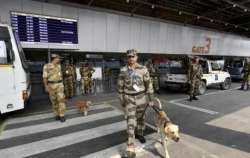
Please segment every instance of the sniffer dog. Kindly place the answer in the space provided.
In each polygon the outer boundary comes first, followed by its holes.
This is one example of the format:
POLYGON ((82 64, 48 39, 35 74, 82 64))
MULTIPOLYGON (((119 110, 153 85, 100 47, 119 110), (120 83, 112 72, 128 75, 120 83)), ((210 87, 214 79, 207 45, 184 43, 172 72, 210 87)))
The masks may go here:
POLYGON ((76 101, 76 103, 75 103, 80 113, 81 114, 85 116, 87 116, 89 109, 89 108, 92 104, 92 102, 90 101, 86 101, 80 100, 82 101, 76 101))
POLYGON ((175 141, 176 142, 178 142, 180 138, 179 133, 179 129, 178 125, 173 124, 169 118, 168 117, 166 113, 162 110, 162 106, 160 101, 157 97, 156 99, 157 103, 158 101, 159 107, 155 106, 151 107, 155 110, 156 113, 155 118, 155 124, 161 136, 161 139, 164 149, 165 158, 169 158, 169 156, 167 148, 167 143, 166 143, 168 139, 171 139, 175 141))

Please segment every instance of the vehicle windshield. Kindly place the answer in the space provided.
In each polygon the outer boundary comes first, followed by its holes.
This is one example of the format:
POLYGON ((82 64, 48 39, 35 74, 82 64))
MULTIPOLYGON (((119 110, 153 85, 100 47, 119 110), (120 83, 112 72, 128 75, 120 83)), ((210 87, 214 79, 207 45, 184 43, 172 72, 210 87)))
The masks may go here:
POLYGON ((243 61, 236 61, 232 62, 232 67, 238 68, 243 67, 243 61))
POLYGON ((187 72, 187 70, 182 62, 183 61, 171 61, 169 67, 170 73, 173 74, 186 74, 187 72))
POLYGON ((26 70, 28 70, 28 66, 26 58, 20 42, 19 37, 15 31, 13 30, 12 30, 15 37, 15 39, 17 46, 19 54, 22 64, 23 68, 26 70))
POLYGON ((213 71, 216 71, 221 70, 221 66, 217 63, 215 62, 211 62, 211 66, 213 71))

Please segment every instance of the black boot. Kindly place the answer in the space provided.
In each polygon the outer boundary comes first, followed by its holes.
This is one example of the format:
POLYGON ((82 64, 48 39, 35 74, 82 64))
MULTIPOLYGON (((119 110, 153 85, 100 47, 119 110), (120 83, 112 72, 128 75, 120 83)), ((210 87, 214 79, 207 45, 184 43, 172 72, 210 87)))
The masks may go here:
POLYGON ((193 99, 195 100, 199 100, 194 94, 193 99))
POLYGON ((125 151, 127 152, 123 154, 122 157, 123 158, 135 158, 136 156, 136 154, 135 153, 130 151, 125 151))
POLYGON ((239 87, 239 90, 244 90, 244 86, 242 85, 240 89, 239 87))
POLYGON ((194 97, 190 96, 189 101, 192 102, 193 98, 194 97))
POLYGON ((135 138, 139 140, 141 144, 142 142, 142 144, 146 143, 146 140, 144 136, 137 134, 135 134, 135 138))
POLYGON ((61 116, 60 119, 61 122, 65 122, 66 120, 64 116, 61 116))
POLYGON ((245 90, 249 91, 249 87, 250 89, 249 85, 247 85, 247 89, 245 90))
POLYGON ((60 120, 60 116, 55 116, 55 120, 60 120))

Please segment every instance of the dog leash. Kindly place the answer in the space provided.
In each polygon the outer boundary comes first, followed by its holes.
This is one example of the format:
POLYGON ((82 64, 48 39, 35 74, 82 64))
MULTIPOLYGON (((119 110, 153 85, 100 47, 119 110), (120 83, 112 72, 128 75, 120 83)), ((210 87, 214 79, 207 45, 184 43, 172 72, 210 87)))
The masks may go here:
POLYGON ((155 105, 151 106, 148 104, 147 104, 142 116, 144 116, 148 107, 152 107, 152 108, 155 112, 159 114, 162 110, 162 109, 155 105))

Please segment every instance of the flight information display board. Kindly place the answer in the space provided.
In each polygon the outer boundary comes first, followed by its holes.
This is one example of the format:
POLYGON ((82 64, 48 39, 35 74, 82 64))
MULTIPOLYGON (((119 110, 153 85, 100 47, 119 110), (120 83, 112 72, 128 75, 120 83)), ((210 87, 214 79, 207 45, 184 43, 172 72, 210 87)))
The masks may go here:
POLYGON ((38 42, 41 43, 47 43, 68 44, 78 44, 78 25, 77 20, 73 19, 62 18, 56 17, 47 16, 31 14, 21 13, 15 12, 11 12, 11 23, 12 27, 16 32, 19 36, 20 41, 22 42, 34 44, 38 42))

